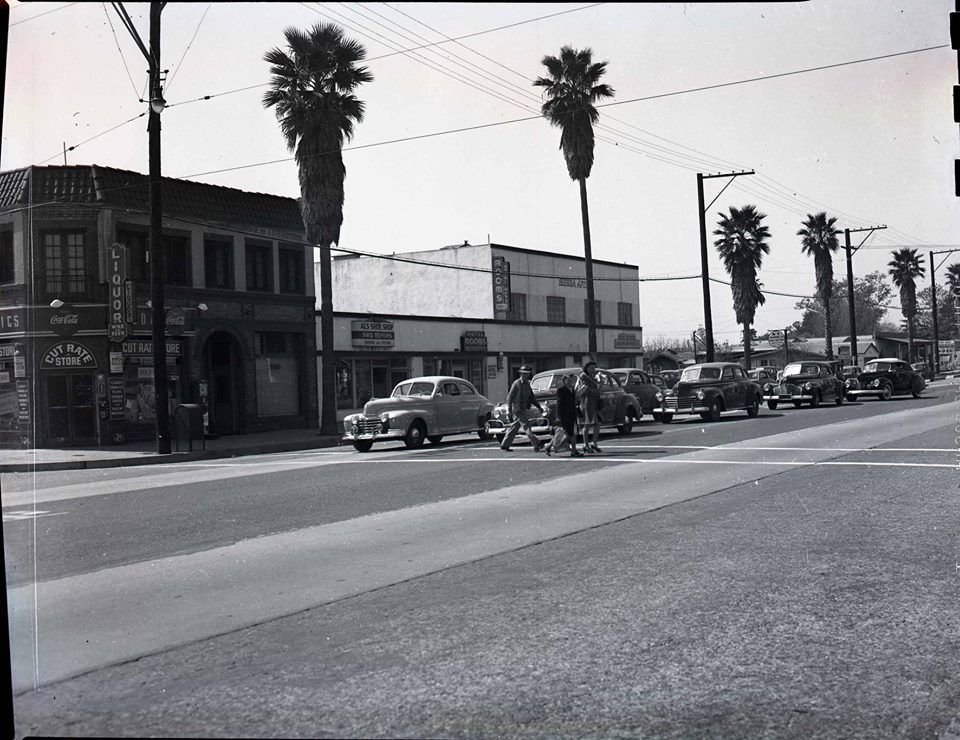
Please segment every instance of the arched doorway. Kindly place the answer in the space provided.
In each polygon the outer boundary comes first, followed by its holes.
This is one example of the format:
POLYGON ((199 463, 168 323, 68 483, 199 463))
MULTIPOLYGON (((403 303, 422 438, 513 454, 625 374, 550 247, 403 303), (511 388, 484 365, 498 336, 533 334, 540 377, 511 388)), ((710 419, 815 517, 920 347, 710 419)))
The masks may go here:
POLYGON ((209 396, 208 403, 211 431, 219 435, 241 433, 243 429, 241 410, 244 396, 244 366, 242 349, 236 337, 229 332, 220 330, 210 334, 206 341, 204 358, 209 382, 209 396))

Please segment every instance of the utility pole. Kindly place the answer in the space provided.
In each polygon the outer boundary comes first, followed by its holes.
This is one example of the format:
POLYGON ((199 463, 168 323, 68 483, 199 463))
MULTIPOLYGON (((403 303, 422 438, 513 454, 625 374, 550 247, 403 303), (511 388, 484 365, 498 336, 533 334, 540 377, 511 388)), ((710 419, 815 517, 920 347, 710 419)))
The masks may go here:
POLYGON ((784 355, 784 368, 789 362, 789 351, 788 346, 789 338, 788 334, 789 330, 789 326, 784 329, 783 341, 784 355))
POLYGON ((852 264, 852 255, 861 247, 874 231, 888 228, 884 225, 853 229, 844 228, 845 243, 847 278, 849 323, 849 338, 851 349, 851 356, 853 365, 858 365, 857 331, 856 326, 854 299, 854 286, 852 264), (851 249, 850 233, 869 232, 856 248, 851 249))
POLYGON ((701 273, 704 308, 705 334, 705 362, 714 362, 714 343, 710 297, 708 257, 705 218, 706 210, 712 206, 729 185, 733 182, 733 178, 742 175, 752 175, 756 173, 752 170, 732 173, 704 174, 697 172, 698 211, 700 234, 701 273), (726 177, 731 178, 708 206, 704 207, 703 180, 726 177))
POLYGON ((166 3, 153 0, 150 4, 150 48, 146 48, 130 18, 120 1, 114 4, 124 24, 148 62, 149 68, 150 106, 148 127, 149 135, 149 176, 150 218, 149 235, 152 320, 153 368, 156 414, 156 441, 158 454, 168 454, 172 451, 170 438, 165 337, 165 323, 166 315, 163 286, 166 262, 162 239, 161 164, 161 134, 160 114, 166 105, 161 92, 164 72, 160 69, 161 13, 166 3))

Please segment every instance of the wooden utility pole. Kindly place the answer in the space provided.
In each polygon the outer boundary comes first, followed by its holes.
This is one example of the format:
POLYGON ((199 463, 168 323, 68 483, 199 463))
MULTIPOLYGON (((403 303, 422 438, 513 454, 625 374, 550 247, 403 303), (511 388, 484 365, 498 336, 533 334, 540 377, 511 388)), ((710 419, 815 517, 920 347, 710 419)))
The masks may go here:
POLYGON ((854 284, 852 266, 852 256, 865 242, 874 231, 888 228, 884 225, 852 229, 844 229, 847 277, 849 324, 849 338, 851 349, 852 365, 858 365, 857 335, 854 299, 854 284), (869 232, 856 248, 851 248, 850 233, 869 232))

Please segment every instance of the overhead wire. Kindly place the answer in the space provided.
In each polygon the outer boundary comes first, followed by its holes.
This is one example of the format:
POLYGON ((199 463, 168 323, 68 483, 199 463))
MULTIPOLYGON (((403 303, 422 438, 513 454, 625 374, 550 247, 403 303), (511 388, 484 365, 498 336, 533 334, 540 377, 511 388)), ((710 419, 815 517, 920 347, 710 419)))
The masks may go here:
MULTIPOLYGON (((67 8, 71 6, 79 4, 79 2, 71 2, 60 7, 40 13, 36 15, 8 25, 11 28, 36 19, 59 11, 67 8)), ((22 4, 16 7, 24 7, 22 4)))
MULTIPOLYGON (((105 6, 105 2, 101 2, 101 6, 107 19, 111 31, 115 42, 116 47, 121 58, 122 63, 132 87, 135 96, 137 95, 136 86, 134 82, 118 40, 112 21, 105 6)), ((142 96, 138 96, 138 100, 143 103, 142 96)))
POLYGON ((178 63, 174 68, 173 74, 172 74, 167 82, 166 88, 164 92, 168 93, 173 81, 182 65, 186 55, 192 46, 197 36, 201 26, 207 15, 211 7, 212 3, 208 3, 206 8, 198 23, 196 28, 178 63))

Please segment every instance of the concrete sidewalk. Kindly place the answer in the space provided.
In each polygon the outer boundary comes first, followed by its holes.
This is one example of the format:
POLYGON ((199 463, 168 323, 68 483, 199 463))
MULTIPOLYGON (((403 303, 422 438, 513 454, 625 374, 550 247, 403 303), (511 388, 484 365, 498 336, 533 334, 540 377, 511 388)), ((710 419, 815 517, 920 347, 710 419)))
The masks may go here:
POLYGON ((167 463, 313 449, 340 445, 340 436, 321 436, 317 429, 288 429, 256 433, 231 435, 205 440, 205 444, 199 441, 193 442, 193 451, 188 451, 190 443, 182 442, 178 453, 176 440, 172 442, 173 453, 167 455, 157 455, 155 441, 87 448, 0 450, 0 473, 18 473, 40 471, 73 470, 167 463))

